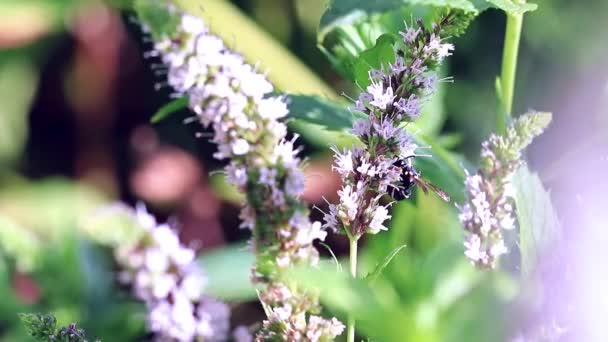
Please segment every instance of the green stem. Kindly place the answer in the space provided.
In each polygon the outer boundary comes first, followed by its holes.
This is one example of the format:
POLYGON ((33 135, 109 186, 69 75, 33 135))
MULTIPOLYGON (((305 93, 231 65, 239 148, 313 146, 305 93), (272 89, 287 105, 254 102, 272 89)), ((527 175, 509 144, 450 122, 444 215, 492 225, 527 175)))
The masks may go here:
POLYGON ((518 54, 520 42, 523 19, 523 14, 507 14, 507 20, 502 63, 501 80, 500 86, 502 92, 501 97, 502 109, 499 114, 498 125, 497 129, 500 134, 504 134, 506 127, 506 121, 511 115, 516 75, 518 54))
MULTIPOLYGON (((351 237, 350 240, 350 259, 349 257, 350 263, 350 272, 353 278, 357 278, 357 259, 358 241, 358 237, 351 237)), ((355 338, 355 319, 351 314, 348 318, 347 329, 347 342, 354 342, 355 338)))

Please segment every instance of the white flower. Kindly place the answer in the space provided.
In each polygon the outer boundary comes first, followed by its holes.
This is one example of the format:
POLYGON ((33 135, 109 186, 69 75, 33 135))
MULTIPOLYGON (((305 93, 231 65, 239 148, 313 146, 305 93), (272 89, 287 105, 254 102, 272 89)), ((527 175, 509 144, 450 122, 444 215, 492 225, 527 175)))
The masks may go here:
POLYGON ((382 110, 385 110, 388 104, 391 104, 394 98, 393 90, 390 86, 385 89, 381 82, 376 82, 378 83, 373 83, 367 87, 367 91, 371 94, 372 100, 368 103, 382 110))
POLYGON ((273 163, 282 163, 286 167, 290 168, 294 168, 298 167, 299 159, 295 156, 297 156, 297 152, 294 148, 294 143, 297 136, 295 136, 291 141, 285 140, 280 141, 275 148, 271 159, 273 163))
POLYGON ((162 299, 167 297, 170 291, 174 289, 176 285, 176 276, 171 274, 163 274, 152 278, 153 287, 152 288, 152 293, 154 297, 158 299, 162 299))
POLYGON ((323 223, 324 221, 323 228, 326 229, 330 229, 335 232, 339 231, 341 227, 341 225, 338 221, 338 215, 337 206, 334 204, 329 204, 328 211, 327 213, 324 213, 323 218, 323 223))
POLYGON ((335 164, 331 167, 342 175, 345 176, 354 171, 353 162, 353 152, 350 150, 346 150, 342 153, 334 149, 335 155, 334 154, 335 164))
POLYGON ((180 28, 185 32, 195 35, 206 32, 206 27, 203 22, 200 18, 187 14, 182 14, 181 19, 180 28))
POLYGON ((508 250, 504 244, 504 240, 500 240, 495 243, 494 243, 490 249, 490 255, 494 258, 498 258, 499 256, 508 252, 508 250))
POLYGON ((481 240, 479 236, 475 234, 471 234, 468 239, 464 241, 465 251, 465 256, 469 258, 473 263, 475 263, 484 259, 485 259, 485 252, 481 248, 481 240))
POLYGON ((246 95, 251 97, 256 100, 260 100, 265 94, 269 93, 273 90, 273 86, 266 79, 264 75, 256 73, 252 71, 250 72, 245 72, 239 75, 238 75, 240 82, 240 90, 246 95))
POLYGON ((392 218, 388 213, 388 209, 383 206, 378 206, 373 212, 373 216, 368 228, 368 232, 372 234, 376 234, 381 231, 389 229, 383 225, 386 220, 392 218))
POLYGON ((168 257, 167 253, 159 248, 150 248, 145 251, 144 261, 146 268, 152 272, 157 273, 165 272, 169 268, 170 264, 169 255, 168 257))
POLYGON ((236 139, 232 144, 232 151, 235 155, 240 156, 238 155, 243 155, 249 152, 250 148, 250 146, 248 142, 244 139, 240 138, 241 139, 236 139))
POLYGON ((261 117, 267 120, 276 120, 285 117, 288 113, 287 106, 284 101, 281 97, 272 97, 263 99, 258 102, 258 110, 261 117))
POLYGON ((176 249, 180 248, 180 243, 179 238, 175 231, 167 224, 162 224, 151 230, 152 237, 156 245, 158 245, 164 252, 168 254, 173 253, 176 249))
POLYGON ((196 272, 189 272, 182 280, 180 284, 180 291, 190 300, 194 301, 200 299, 202 292, 203 287, 205 284, 205 279, 201 275, 196 272))
POLYGON ((307 229, 300 229, 297 233, 296 238, 296 242, 303 246, 310 245, 314 240, 318 239, 324 241, 325 237, 327 236, 327 232, 323 230, 320 222, 316 221, 310 225, 307 229))
POLYGON ((358 193, 353 189, 351 185, 347 185, 337 192, 340 198, 340 202, 338 214, 341 219, 347 224, 355 220, 358 210, 358 193))

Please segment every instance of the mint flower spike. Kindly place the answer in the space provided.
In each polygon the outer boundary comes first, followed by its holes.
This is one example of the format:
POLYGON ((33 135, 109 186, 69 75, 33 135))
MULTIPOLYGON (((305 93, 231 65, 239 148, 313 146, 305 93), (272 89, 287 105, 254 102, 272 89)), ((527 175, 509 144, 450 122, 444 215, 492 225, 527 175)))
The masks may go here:
MULTIPOLYGON (((286 140, 287 128, 280 120, 289 113, 284 98, 271 95, 273 87, 260 72, 245 62, 243 58, 226 47, 221 39, 209 33, 203 20, 170 7, 164 7, 171 18, 177 17, 177 27, 155 36, 155 50, 167 68, 169 85, 180 94, 189 97, 189 106, 203 125, 214 130, 213 140, 219 148, 214 155, 217 159, 230 159, 226 169, 227 179, 246 195, 247 201, 241 212, 242 226, 253 231, 251 245, 258 258, 253 273, 253 281, 261 285, 260 298, 268 309, 268 315, 256 337, 256 341, 278 340, 305 341, 332 340, 344 331, 344 325, 334 318, 329 320, 312 314, 319 311, 318 299, 312 294, 287 282, 287 271, 297 265, 318 265, 319 253, 312 244, 315 239, 323 240, 326 235, 319 222, 310 222, 307 206, 299 198, 304 190, 304 177, 294 139, 286 140)), ((139 16, 143 21, 147 16, 139 16)))
POLYGON ((465 182, 465 188, 467 195, 467 200, 464 205, 459 206, 459 218, 465 230, 465 256, 475 265, 481 268, 495 268, 500 256, 508 252, 503 240, 503 230, 511 230, 515 228, 514 207, 513 199, 514 191, 511 181, 512 175, 523 162, 521 154, 534 138, 541 134, 549 124, 552 117, 551 113, 530 112, 516 119, 510 126, 504 136, 493 134, 482 144, 481 159, 481 167, 475 175, 467 175, 465 182))
POLYGON ((146 304, 148 311, 146 320, 149 331, 153 333, 155 341, 224 341, 228 340, 230 313, 229 307, 222 302, 203 294, 207 279, 196 260, 194 250, 181 244, 176 231, 166 224, 157 223, 156 219, 148 213, 143 205, 138 205, 135 210, 121 205, 110 208, 130 215, 137 229, 142 230, 139 239, 130 244, 118 246, 115 251, 115 258, 121 270, 117 279, 124 284, 130 285, 135 296, 146 304))
POLYGON ((352 239, 356 240, 366 233, 375 234, 388 229, 383 223, 390 218, 388 206, 380 203, 381 197, 388 192, 394 195, 402 193, 409 197, 408 184, 404 184, 403 178, 404 168, 412 165, 412 160, 416 155, 417 146, 412 136, 404 129, 403 125, 418 118, 425 99, 433 94, 438 79, 434 71, 454 48, 452 44, 443 42, 441 35, 447 27, 451 25, 452 16, 448 14, 428 30, 420 21, 415 22, 416 27, 406 27, 400 34, 402 38, 401 47, 395 49, 396 58, 393 64, 369 72, 371 84, 362 92, 355 104, 355 109, 367 114, 367 118, 355 122, 352 131, 363 143, 364 147, 356 147, 342 151, 334 149, 335 161, 333 169, 340 174, 343 186, 339 193, 340 203, 330 204, 329 211, 324 216, 324 228, 338 232, 343 231, 352 239))

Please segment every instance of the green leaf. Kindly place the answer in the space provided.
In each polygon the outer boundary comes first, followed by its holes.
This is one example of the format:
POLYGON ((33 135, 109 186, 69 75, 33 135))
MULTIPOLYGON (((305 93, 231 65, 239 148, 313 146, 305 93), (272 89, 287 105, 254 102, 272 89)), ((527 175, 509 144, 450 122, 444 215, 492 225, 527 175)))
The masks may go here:
POLYGON ((0 257, 4 256, 14 260, 19 271, 24 272, 30 271, 36 267, 40 256, 41 242, 33 233, 25 228, 18 225, 11 219, 0 214, 0 257))
POLYGON ((490 3, 492 7, 500 9, 509 14, 515 15, 519 15, 529 11, 533 11, 537 9, 538 6, 535 4, 516 1, 510 0, 485 0, 490 3))
POLYGON ((85 219, 89 217, 100 205, 107 203, 104 195, 91 187, 61 178, 48 178, 34 182, 30 182, 17 177, 8 177, 4 178, 0 176, 0 213, 21 226, 28 228, 42 240, 47 241, 61 240, 68 234, 73 233, 85 219))
POLYGON ((332 264, 327 264, 317 268, 300 267, 291 271, 288 278, 310 291, 318 293, 321 301, 326 308, 345 319, 347 313, 353 315, 357 320, 357 330, 379 341, 398 341, 409 334, 408 325, 413 318, 405 316, 392 291, 386 288, 382 290, 373 290, 365 280, 353 278, 345 272, 337 272, 332 264), (387 320, 386 316, 392 318, 387 320))
POLYGON ((561 234, 559 220, 551 201, 550 194, 543 186, 542 182, 537 174, 532 172, 525 166, 519 169, 513 176, 513 184, 515 191, 515 200, 516 210, 519 227, 519 240, 521 256, 522 273, 528 276, 535 268, 540 258, 545 251, 559 239, 561 234))
POLYGON ((373 47, 362 52, 353 63, 351 72, 354 77, 355 83, 364 89, 370 84, 369 75, 369 71, 372 69, 379 69, 383 66, 386 67, 395 61, 395 54, 393 46, 396 42, 396 38, 393 34, 385 33, 376 39, 376 43, 373 47))
POLYGON ((21 56, 11 57, 0 60, 0 169, 11 165, 16 162, 22 151, 28 135, 28 118, 30 106, 37 87, 38 75, 33 65, 26 56, 21 56))
POLYGON ((54 336, 56 332, 57 321, 55 317, 51 314, 44 315, 39 313, 33 314, 20 313, 18 315, 29 335, 40 341, 49 341, 51 336, 54 336))
POLYGON ((384 14, 393 11, 400 10, 407 6, 415 5, 419 5, 439 7, 444 7, 472 12, 478 11, 472 1, 464 0, 378 0, 374 1, 364 0, 334 0, 329 3, 328 8, 321 18, 319 33, 319 41, 323 41, 325 36, 333 29, 339 26, 351 25, 355 23, 370 19, 371 15, 384 14))
POLYGON ((359 143, 357 138, 348 133, 354 122, 358 119, 366 118, 363 113, 355 111, 349 111, 344 104, 321 97, 308 95, 287 95, 287 99, 290 119, 288 120, 289 128, 299 133, 311 144, 324 148, 332 146, 351 146, 359 143))
POLYGON ((157 123, 167 118, 168 116, 185 108, 187 108, 188 104, 188 98, 185 96, 175 99, 168 103, 164 105, 155 113, 151 119, 151 123, 157 123))
POLYGON ((255 260, 254 256, 246 245, 239 244, 225 247, 202 255, 199 259, 204 271, 208 275, 209 281, 204 292, 221 299, 231 301, 242 301, 251 300, 256 298, 256 292, 250 280, 251 270, 255 260))
POLYGON ((325 130, 340 131, 347 131, 351 129, 355 121, 359 119, 365 119, 366 115, 358 111, 351 111, 343 104, 317 96, 303 95, 287 95, 289 114, 290 118, 322 126, 325 130))
POLYGON ((133 6, 134 9, 142 23, 148 28, 154 39, 159 39, 163 37, 172 35, 177 28, 180 18, 177 13, 169 11, 167 2, 159 0, 135 0, 133 6))
POLYGON ((382 263, 378 264, 373 271, 366 276, 366 277, 370 282, 374 282, 379 276, 382 272, 389 264, 392 260, 397 254, 400 251, 404 248, 408 246, 404 244, 392 250, 385 258, 382 263))

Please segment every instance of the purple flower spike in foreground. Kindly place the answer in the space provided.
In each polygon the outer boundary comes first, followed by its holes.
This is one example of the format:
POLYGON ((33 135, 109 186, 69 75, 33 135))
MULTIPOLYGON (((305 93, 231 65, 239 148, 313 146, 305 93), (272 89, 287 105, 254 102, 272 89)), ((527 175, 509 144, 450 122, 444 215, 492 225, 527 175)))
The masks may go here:
POLYGON ((298 199, 304 190, 304 176, 301 170, 295 140, 286 140, 287 126, 278 120, 286 116, 288 111, 284 98, 270 95, 274 88, 259 71, 244 61, 242 57, 227 48, 219 38, 209 33, 202 20, 171 8, 165 9, 177 19, 178 25, 171 33, 157 37, 155 47, 168 70, 168 82, 175 90, 189 98, 189 106, 204 126, 213 128, 213 140, 219 148, 214 157, 229 160, 226 172, 228 180, 247 196, 247 202, 241 211, 242 226, 253 231, 252 246, 258 257, 258 263, 254 269, 253 281, 261 285, 260 298, 268 309, 268 315, 256 337, 256 341, 280 340, 285 341, 329 341, 341 334, 344 328, 343 324, 335 319, 327 319, 310 314, 320 310, 316 296, 294 285, 286 286, 287 270, 298 265, 317 265, 319 257, 312 241, 324 239, 326 234, 319 222, 310 222, 307 206, 298 199))
POLYGON ((132 214, 136 225, 142 231, 140 237, 134 244, 121 246, 116 251, 117 262, 123 269, 119 276, 120 281, 131 286, 136 297, 146 303, 148 309, 147 324, 156 341, 227 341, 229 329, 230 310, 226 304, 207 296, 202 292, 207 280, 195 259, 195 251, 182 245, 175 231, 166 224, 158 224, 153 216, 148 213, 143 206, 139 206, 132 214))
MULTIPOLYGON (((417 146, 413 138, 403 126, 419 117, 424 100, 434 92, 437 79, 434 71, 444 58, 450 55, 453 49, 453 45, 443 42, 439 36, 445 27, 450 25, 452 17, 448 15, 431 30, 426 29, 422 23, 417 21, 417 28, 407 28, 401 35, 403 40, 396 49, 395 62, 376 70, 370 70, 370 83, 355 102, 355 109, 366 114, 367 118, 355 122, 352 131, 364 144, 364 148, 358 147, 343 151, 334 150, 335 156, 334 170, 341 175, 343 186, 339 193, 340 203, 329 206, 329 212, 324 215, 324 227, 336 231, 344 231, 354 240, 366 233, 375 234, 387 229, 384 222, 390 218, 388 206, 380 203, 380 198, 388 191, 397 200, 410 196, 410 187, 421 182, 419 174, 413 167, 412 160, 416 155, 417 146)), ((435 190, 435 186, 427 185, 431 189, 435 190)), ((442 193, 442 198, 448 197, 442 193)))

